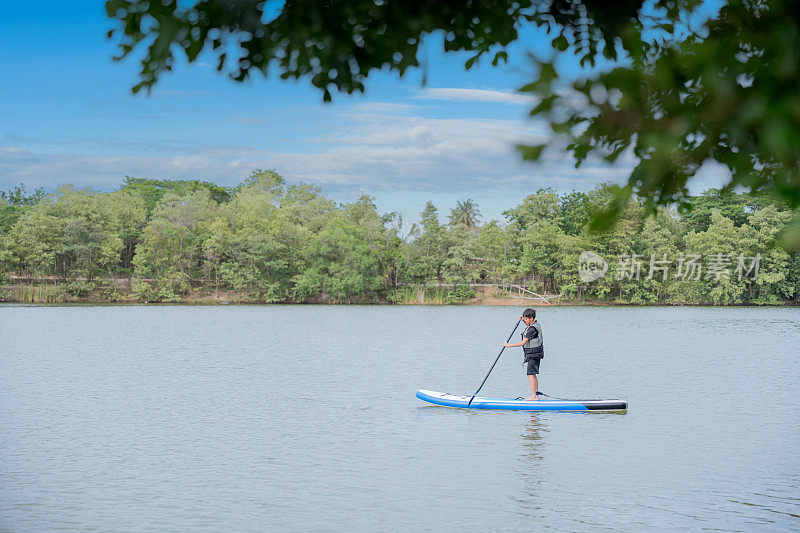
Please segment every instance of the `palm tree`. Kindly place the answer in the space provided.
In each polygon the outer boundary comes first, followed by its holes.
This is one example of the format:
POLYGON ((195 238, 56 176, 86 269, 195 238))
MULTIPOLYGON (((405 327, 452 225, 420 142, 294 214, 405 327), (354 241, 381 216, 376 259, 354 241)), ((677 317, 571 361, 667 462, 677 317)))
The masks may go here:
POLYGON ((453 209, 451 209, 450 220, 450 226, 455 225, 460 223, 465 225, 469 228, 472 228, 476 226, 481 216, 477 206, 472 199, 468 199, 457 202, 457 206, 453 209))

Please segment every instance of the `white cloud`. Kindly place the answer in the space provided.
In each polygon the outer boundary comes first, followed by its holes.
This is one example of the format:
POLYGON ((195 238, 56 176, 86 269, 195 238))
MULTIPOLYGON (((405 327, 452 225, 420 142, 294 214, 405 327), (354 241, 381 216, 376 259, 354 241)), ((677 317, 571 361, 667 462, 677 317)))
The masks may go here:
POLYGON ((413 98, 422 99, 456 101, 485 102, 496 102, 531 105, 535 103, 535 98, 514 92, 506 91, 475 89, 451 88, 424 88, 413 98))
POLYGON ((7 187, 20 182, 36 187, 52 188, 66 183, 103 188, 118 186, 126 175, 137 177, 156 178, 211 179, 226 183, 236 183, 246 176, 253 167, 249 161, 242 159, 240 150, 221 147, 199 147, 178 155, 125 155, 101 156, 76 153, 47 153, 0 146, 0 187, 7 187))
MULTIPOLYGON (((225 185, 237 184, 255 168, 274 168, 290 182, 311 182, 321 185, 326 193, 346 194, 363 191, 376 194, 406 192, 512 195, 527 194, 541 187, 553 187, 559 190, 586 189, 605 179, 622 180, 631 162, 613 167, 593 162, 576 170, 569 155, 561 151, 546 152, 540 165, 523 162, 515 149, 516 144, 542 142, 548 133, 541 123, 482 119, 437 119, 418 116, 401 116, 372 113, 361 113, 334 122, 333 126, 315 137, 307 138, 293 151, 278 151, 260 147, 192 144, 165 141, 160 150, 146 150, 140 141, 114 141, 112 156, 106 147, 96 156, 98 144, 81 143, 57 146, 38 144, 31 140, 0 145, 0 189, 23 181, 30 186, 54 187, 64 183, 105 188, 117 186, 126 175, 149 178, 209 179, 225 185)), ((159 145, 158 139, 146 141, 159 145)))
POLYGON ((351 124, 343 125, 341 130, 324 134, 317 139, 327 145, 324 151, 311 154, 272 154, 275 167, 288 176, 324 184, 363 186, 374 191, 385 190, 450 190, 454 187, 467 188, 493 186, 526 173, 514 149, 515 144, 525 141, 535 142, 539 137, 528 131, 518 122, 494 120, 434 119, 418 117, 388 117, 377 115, 358 115, 351 124))
MULTIPOLYGON (((688 186, 690 194, 700 194, 704 191, 711 188, 721 188, 731 180, 731 173, 727 166, 714 160, 707 160, 700 168, 694 177, 688 182, 688 186)), ((743 192, 746 190, 742 187, 735 189, 739 192, 743 192)))

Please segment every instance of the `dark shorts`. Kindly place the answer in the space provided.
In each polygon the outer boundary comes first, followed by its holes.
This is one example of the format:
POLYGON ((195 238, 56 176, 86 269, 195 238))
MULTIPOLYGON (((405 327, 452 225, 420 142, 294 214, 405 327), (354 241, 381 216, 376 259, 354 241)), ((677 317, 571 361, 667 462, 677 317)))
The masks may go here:
POLYGON ((535 375, 539 374, 539 370, 541 358, 536 358, 528 360, 527 369, 527 375, 535 375))

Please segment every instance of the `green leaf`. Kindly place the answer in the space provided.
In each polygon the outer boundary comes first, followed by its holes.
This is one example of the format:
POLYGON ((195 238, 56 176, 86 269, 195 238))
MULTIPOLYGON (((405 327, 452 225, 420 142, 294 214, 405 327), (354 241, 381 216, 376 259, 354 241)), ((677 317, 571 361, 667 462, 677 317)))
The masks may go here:
POLYGON ((506 51, 499 51, 495 56, 492 61, 492 66, 497 66, 500 59, 502 59, 504 63, 508 63, 508 55, 506 51))
POLYGON ((569 44, 567 38, 561 34, 552 41, 552 46, 558 50, 563 52, 568 48, 569 44))
POLYGON ((524 160, 531 161, 537 161, 541 155, 543 150, 547 145, 544 144, 540 145, 518 145, 517 148, 521 153, 524 160))

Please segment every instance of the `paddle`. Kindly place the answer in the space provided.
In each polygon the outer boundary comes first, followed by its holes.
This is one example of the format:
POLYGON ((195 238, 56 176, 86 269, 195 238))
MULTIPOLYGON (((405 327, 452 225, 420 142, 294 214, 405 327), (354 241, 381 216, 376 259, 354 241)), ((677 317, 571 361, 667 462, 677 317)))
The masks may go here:
MULTIPOLYGON (((477 394, 481 389, 487 380, 491 372, 495 366, 503 352, 505 346, 504 345, 500 352, 495 360, 486 376, 481 384, 476 391, 472 396, 468 403, 467 408, 469 409, 472 402, 477 394)), ((508 338, 506 342, 507 343, 510 341, 521 321, 521 318, 515 326, 508 338)))

